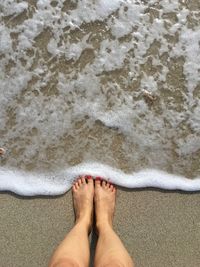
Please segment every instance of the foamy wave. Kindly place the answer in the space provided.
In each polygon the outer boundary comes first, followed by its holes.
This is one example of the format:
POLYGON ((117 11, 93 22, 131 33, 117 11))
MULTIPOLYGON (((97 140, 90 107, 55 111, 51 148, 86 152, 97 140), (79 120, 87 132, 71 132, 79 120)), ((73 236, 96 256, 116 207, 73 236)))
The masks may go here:
POLYGON ((59 195, 68 191, 79 175, 85 175, 100 176, 106 180, 123 187, 130 188, 141 188, 152 187, 167 190, 200 191, 200 177, 193 179, 188 179, 182 176, 167 173, 162 171, 150 169, 143 170, 127 174, 118 169, 99 163, 94 162, 92 163, 84 163, 71 167, 56 174, 43 174, 21 172, 17 170, 9 170, 5 168, 0 168, 0 191, 11 191, 17 194, 25 196, 46 195, 59 195))
POLYGON ((199 99, 200 33, 199 27, 200 11, 191 1, 152 0, 148 1, 138 0, 72 0, 66 1, 62 0, 52 1, 47 0, 29 1, 5 0, 0 2, 0 81, 0 146, 5 147, 8 152, 1 161, 2 165, 34 170, 53 170, 57 167, 62 168, 68 164, 72 165, 85 161, 102 161, 107 164, 124 167, 130 170, 133 164, 137 169, 152 168, 165 170, 169 169, 174 173, 180 173, 190 177, 199 176, 200 97, 199 99))

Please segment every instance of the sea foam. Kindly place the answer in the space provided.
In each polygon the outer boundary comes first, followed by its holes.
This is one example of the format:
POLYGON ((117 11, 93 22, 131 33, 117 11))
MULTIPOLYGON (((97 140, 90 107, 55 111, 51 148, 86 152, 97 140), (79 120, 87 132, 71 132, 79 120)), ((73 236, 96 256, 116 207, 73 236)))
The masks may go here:
POLYGON ((149 187, 158 188, 166 190, 198 191, 200 190, 200 177, 193 179, 188 179, 184 177, 167 173, 162 171, 150 169, 143 170, 127 174, 120 170, 100 163, 93 162, 91 163, 84 163, 68 168, 57 173, 45 174, 21 172, 17 170, 9 170, 5 168, 0 168, 0 191, 11 191, 17 194, 25 196, 46 195, 58 195, 63 194, 69 190, 79 175, 91 175, 95 180, 95 177, 100 176, 105 180, 122 187, 131 188, 144 188, 149 187))
MULTIPOLYGON (((164 170, 169 170, 173 173, 180 173, 188 177, 199 177, 200 127, 199 69, 200 63, 200 50, 199 11, 192 1, 151 0, 147 1, 139 0, 76 0, 66 1, 62 0, 52 1, 47 0, 29 1, 5 0, 0 3, 0 87, 0 146, 6 148, 7 154, 1 159, 1 165, 9 169, 15 168, 35 170, 51 170, 91 160, 130 170, 134 166, 137 170, 146 168, 164 170)), ((24 181, 31 181, 43 184, 42 179, 38 180, 35 174, 24 181)), ((44 182, 50 185, 52 175, 44 175, 44 182)), ((66 188, 67 179, 62 187, 59 182, 55 186, 66 188)), ((16 177, 22 177, 18 174, 11 180, 22 181, 16 177)), ((6 180, 2 177, 1 181, 5 184, 6 180)), ((138 180, 134 178, 131 183, 138 180)), ((119 178, 115 183, 120 183, 119 178)), ((194 183, 192 179, 188 183, 194 183)))

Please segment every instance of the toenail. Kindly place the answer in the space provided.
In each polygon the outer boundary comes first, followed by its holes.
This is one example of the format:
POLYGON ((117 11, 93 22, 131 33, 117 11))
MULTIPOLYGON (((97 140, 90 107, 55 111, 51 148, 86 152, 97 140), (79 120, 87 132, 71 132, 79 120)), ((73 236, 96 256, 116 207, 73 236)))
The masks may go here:
POLYGON ((88 179, 92 179, 92 176, 88 175, 86 175, 85 178, 88 179))
POLYGON ((98 176, 98 177, 95 178, 96 181, 102 181, 103 179, 103 178, 98 176))

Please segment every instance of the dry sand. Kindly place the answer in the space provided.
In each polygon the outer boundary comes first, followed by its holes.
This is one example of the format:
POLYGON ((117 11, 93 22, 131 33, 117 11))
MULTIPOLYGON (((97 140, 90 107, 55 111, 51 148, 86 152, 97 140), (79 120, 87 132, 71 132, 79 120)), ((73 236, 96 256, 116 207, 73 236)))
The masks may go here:
MULTIPOLYGON (((167 192, 155 190, 138 190, 126 191, 118 189, 117 204, 114 225, 117 232, 135 261, 137 267, 163 267, 167 266, 195 267, 200 266, 200 215, 199 208, 200 202, 199 193, 187 194, 176 192, 167 192)), ((44 267, 48 265, 48 261, 53 250, 59 243, 71 228, 73 224, 73 212, 71 196, 71 192, 61 197, 53 198, 41 198, 27 199, 8 194, 0 194, 1 211, 0 238, 0 267, 44 267)))

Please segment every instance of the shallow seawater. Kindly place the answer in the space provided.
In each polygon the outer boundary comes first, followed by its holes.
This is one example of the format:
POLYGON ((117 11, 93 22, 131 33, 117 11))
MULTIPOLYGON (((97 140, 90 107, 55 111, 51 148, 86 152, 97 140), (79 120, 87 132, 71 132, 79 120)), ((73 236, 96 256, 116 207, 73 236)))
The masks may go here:
POLYGON ((0 3, 0 80, 0 146, 7 150, 6 155, 0 159, 1 166, 32 171, 51 171, 58 170, 87 161, 95 161, 107 164, 128 172, 149 168, 159 169, 191 178, 200 175, 200 20, 200 1, 168 0, 115 0, 111 1, 101 0, 78 0, 30 1, 5 0, 0 3))

